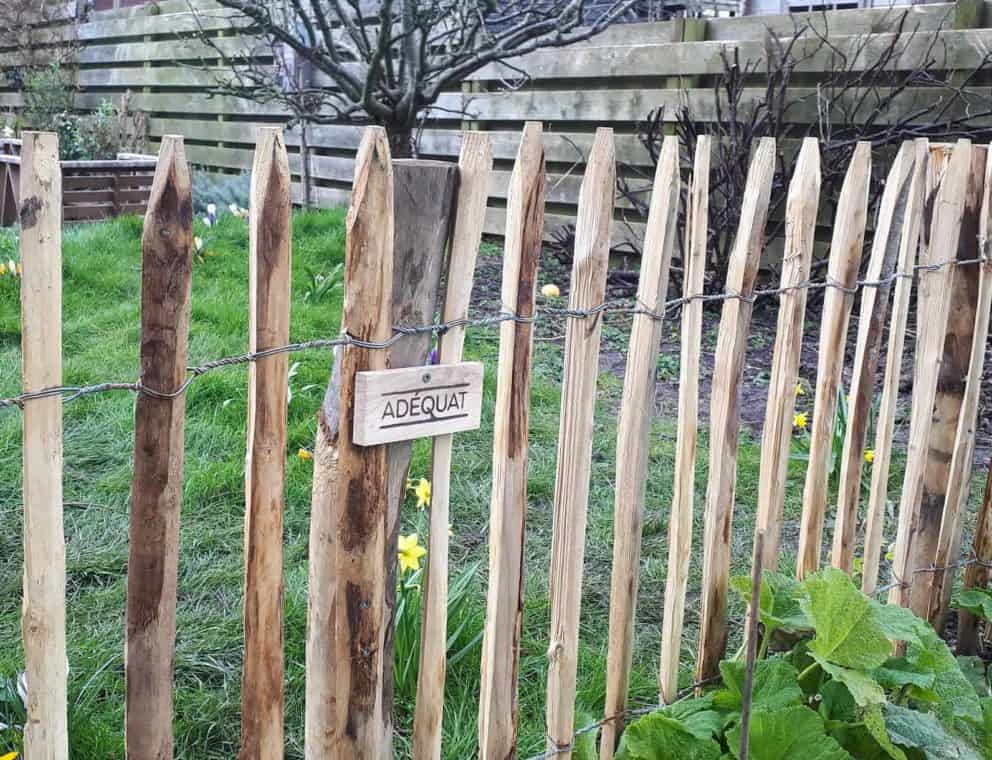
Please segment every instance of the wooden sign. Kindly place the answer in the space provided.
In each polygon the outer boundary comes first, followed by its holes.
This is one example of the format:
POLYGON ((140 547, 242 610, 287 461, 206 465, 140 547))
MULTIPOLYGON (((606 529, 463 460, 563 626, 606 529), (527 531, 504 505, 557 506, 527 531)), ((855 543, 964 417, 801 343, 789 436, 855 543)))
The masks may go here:
POLYGON ((367 446, 476 429, 480 426, 483 383, 483 366, 478 362, 463 363, 360 372, 356 374, 353 434, 353 444, 367 446))

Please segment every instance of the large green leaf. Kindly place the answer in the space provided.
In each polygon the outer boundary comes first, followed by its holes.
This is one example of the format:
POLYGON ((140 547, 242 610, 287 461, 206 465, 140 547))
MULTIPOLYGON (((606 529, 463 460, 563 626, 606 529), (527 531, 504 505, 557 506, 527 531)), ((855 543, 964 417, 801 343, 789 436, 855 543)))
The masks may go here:
POLYGON ((934 715, 917 711, 895 704, 888 704, 885 711, 885 725, 889 735, 896 744, 921 751, 927 760, 982 760, 982 754, 971 747, 963 740, 948 733, 934 715))
POLYGON ((954 601, 954 606, 967 611, 987 621, 992 621, 992 591, 985 589, 972 589, 962 592, 954 601))
MULTIPOLYGON (((799 703, 802 697, 802 691, 797 681, 798 673, 793 665, 781 658, 772 658, 755 662, 754 681, 752 695, 752 709, 757 710, 763 709, 772 710, 799 703)), ((722 661, 719 666, 725 687, 714 694, 714 705, 725 710, 740 711, 742 703, 745 665, 740 661, 722 661)))
POLYGON ((912 662, 906 657, 888 659, 883 665, 872 672, 873 677, 885 688, 896 689, 911 685, 923 689, 930 689, 933 685, 935 678, 934 673, 921 671, 916 663, 912 662))
MULTIPOLYGON (((826 734, 822 718, 814 711, 800 705, 774 711, 755 711, 751 717, 748 746, 748 760, 794 760, 798 758, 805 760, 851 760, 852 756, 833 738, 826 734)), ((740 727, 737 723, 728 733, 728 744, 734 757, 739 757, 740 727)))
POLYGON ((881 666, 891 654, 891 644, 866 596, 859 591, 845 573, 835 568, 827 568, 807 578, 803 583, 807 596, 803 607, 814 623, 815 637, 809 644, 809 651, 820 660, 855 670, 870 670, 881 666))
POLYGON ((894 745, 886 727, 881 704, 873 704, 864 709, 863 720, 865 727, 878 744, 892 760, 906 760, 906 755, 902 750, 894 745))
POLYGON ((664 708, 660 712, 667 717, 677 720, 691 733, 700 738, 705 739, 712 739, 721 732, 727 721, 727 715, 713 710, 714 700, 712 693, 702 697, 676 702, 664 708))
MULTIPOLYGON (((801 587, 797 581, 783 574, 772 571, 763 571, 759 596, 760 620, 766 630, 766 634, 779 629, 792 630, 809 630, 813 625, 801 607, 801 587)), ((731 578, 731 586, 741 597, 748 604, 751 598, 751 577, 744 575, 731 578)))
POLYGON ((916 663, 920 671, 933 673, 935 678, 932 690, 937 696, 935 710, 938 718, 947 725, 961 730, 963 721, 973 724, 980 724, 982 720, 982 711, 976 691, 963 673, 956 659, 945 643, 933 630, 929 628, 920 645, 910 644, 907 648, 907 656, 910 661, 916 663))
POLYGON ((877 622, 884 634, 891 640, 919 644, 932 629, 928 623, 915 615, 912 611, 899 605, 883 604, 875 600, 870 600, 870 606, 877 622))
POLYGON ((700 738, 687 728, 680 720, 664 715, 660 712, 648 715, 631 724, 624 733, 621 747, 617 754, 617 760, 719 760, 721 753, 720 745, 713 739, 700 738))
POLYGON ((881 704, 885 702, 885 692, 881 685, 867 672, 834 664, 814 652, 813 657, 826 673, 846 687, 857 705, 862 708, 874 704, 881 704))

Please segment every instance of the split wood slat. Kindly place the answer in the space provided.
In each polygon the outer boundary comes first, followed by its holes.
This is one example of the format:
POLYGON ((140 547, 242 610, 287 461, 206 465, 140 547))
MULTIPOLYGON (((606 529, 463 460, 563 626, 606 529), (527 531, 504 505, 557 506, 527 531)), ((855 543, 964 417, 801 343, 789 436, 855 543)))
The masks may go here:
POLYGON ((780 287, 787 290, 780 297, 774 348, 762 438, 754 551, 755 563, 768 570, 775 570, 777 565, 790 450, 792 444, 793 420, 808 289, 800 287, 809 277, 813 253, 821 179, 819 145, 815 138, 806 138, 796 161, 787 197, 784 251, 780 287), (763 536, 760 558, 758 536, 763 536))
POLYGON ((700 362, 702 332, 703 302, 697 298, 704 293, 709 197, 709 182, 712 141, 709 136, 700 136, 697 140, 691 183, 688 196, 685 249, 688 253, 683 276, 683 297, 689 299, 682 308, 679 396, 679 410, 671 516, 669 522, 669 545, 668 568, 664 597, 659 678, 660 693, 663 704, 671 704, 677 699, 679 671, 683 634, 685 605, 691 557, 697 447, 700 362))
MULTIPOLYGON (((556 751, 563 760, 570 760, 573 735, 582 582, 602 320, 599 316, 585 320, 567 320, 565 339, 551 548, 550 587, 551 624, 549 637, 546 712, 548 751, 556 751)), ((616 179, 616 166, 612 128, 599 128, 586 165, 579 200, 568 308, 579 311, 590 309, 604 301, 613 217, 613 202, 616 179)))
MULTIPOLYGON (((479 713, 479 760, 503 760, 515 753, 518 719, 518 698, 517 683, 523 604, 523 543, 527 493, 527 467, 532 337, 533 326, 527 321, 505 321, 501 323, 494 427, 492 489, 490 527, 489 583, 481 665, 481 687, 479 713)), ((524 320, 534 315, 538 261, 540 256, 544 209, 544 154, 541 123, 529 122, 524 127, 510 188, 504 249, 502 304, 524 320)))
MULTIPOLYGON (((157 760, 173 756, 173 672, 180 514, 183 480, 185 397, 161 398, 140 392, 135 402, 134 474, 132 482, 126 611, 125 691, 126 753, 131 760, 157 760)), ((163 393, 174 393, 186 379, 192 260, 192 212, 191 179, 181 136, 166 136, 162 141, 142 236, 141 335, 141 386, 163 393)))
MULTIPOLYGON (((394 207, 394 229, 402 232, 393 239, 392 325, 421 325, 434 321, 453 214, 458 170, 454 163, 416 159, 401 159, 393 162, 394 207)), ((395 619, 400 508, 406 497, 412 441, 406 440, 391 444, 388 450, 389 486, 389 504, 386 519, 386 538, 383 561, 387 574, 385 589, 385 620, 395 619)), ((427 332, 405 336, 386 351, 389 368, 423 367, 429 356, 433 336, 427 332)), ((384 669, 382 712, 383 747, 391 746, 393 707, 393 668, 388 664, 384 669)), ((395 625, 385 626, 383 662, 392 664, 395 625)))
MULTIPOLYGON (((66 760, 68 756, 67 716, 66 585, 65 542, 63 524, 63 441, 61 396, 30 400, 23 405, 23 441, 24 557, 22 631, 28 691, 24 737, 24 757, 28 760, 66 760)), ((24 132, 19 187, 21 202, 19 210, 20 232, 22 348, 23 391, 33 392, 62 385, 62 318, 61 173, 59 165, 57 135, 46 132, 24 132)))
MULTIPOLYGON (((843 444, 831 564, 851 575, 853 570, 857 520, 860 500, 865 447, 884 328, 888 316, 890 283, 876 287, 862 287, 856 347, 847 407, 847 425, 843 444)), ((879 206, 866 278, 870 282, 885 281, 895 270, 901 242, 901 233, 910 186, 910 178, 913 165, 912 144, 907 142, 901 146, 889 172, 879 206)))
MULTIPOLYGON (((862 575, 862 592, 873 597, 877 589, 888 492, 888 484, 907 324, 910 307, 913 278, 901 277, 896 281, 886 354, 887 361, 876 424, 873 460, 866 518, 862 575)), ((908 173, 908 193, 903 203, 896 206, 897 216, 900 220, 897 272, 910 273, 915 267, 920 240, 925 199, 929 148, 926 138, 903 144, 893 166, 905 163, 908 173)))
MULTIPOLYGON (((352 444, 351 415, 337 412, 352 407, 355 375, 358 371, 386 369, 386 351, 347 345, 336 356, 335 367, 319 416, 316 446, 310 548, 305 755, 309 759, 381 758, 384 613, 386 573, 383 563, 388 502, 387 446, 358 447, 352 444)), ((367 127, 357 154, 352 199, 346 219, 343 331, 363 340, 381 342, 390 338, 393 247, 393 175, 386 132, 381 127, 367 127)))
POLYGON ((761 138, 750 164, 737 234, 730 259, 725 291, 742 297, 725 300, 722 310, 712 382, 709 473, 704 518, 704 540, 702 606, 696 674, 698 681, 714 676, 725 651, 727 637, 726 614, 730 566, 730 542, 736 479, 740 419, 739 394, 753 305, 748 298, 753 292, 765 236, 765 226, 776 159, 774 138, 761 138))
MULTIPOLYGON (((918 329, 910 428, 892 574, 895 585, 889 592, 889 603, 906 607, 910 606, 912 588, 918 574, 914 572, 915 545, 919 526, 919 514, 924 488, 924 477, 948 317, 953 267, 945 266, 939 269, 921 272, 919 280, 918 329)), ((921 263, 934 264, 951 261, 956 257, 971 168, 971 142, 960 139, 954 147, 941 177, 931 156, 928 177, 940 178, 933 202, 927 204, 932 217, 924 223, 921 263)))
MULTIPOLYGON (((245 536, 244 663, 242 681, 242 733, 241 760, 278 760, 284 753, 283 517, 285 505, 288 393, 288 354, 282 353, 249 364, 247 438, 245 474, 245 536)), ((253 353, 289 343, 290 328, 291 232, 290 173, 281 128, 266 127, 259 130, 251 179, 249 210, 249 351, 253 353)))
MULTIPOLYGON (((975 588, 986 588, 992 575, 992 509, 992 463, 991 461, 983 498, 978 515, 973 542, 973 554, 976 561, 965 569, 962 587, 963 591, 975 588)), ((981 619, 961 608, 958 612, 957 644, 957 655, 973 655, 979 652, 979 627, 981 619)))
MULTIPOLYGON (((450 523, 450 480, 454 437, 449 434, 436 437, 433 441, 428 550, 423 578, 421 645, 414 719, 413 752, 416 760, 440 760, 446 662, 448 579, 448 527, 450 523)), ((492 138, 484 132, 469 131, 464 134, 458 166, 458 187, 446 280, 447 284, 441 320, 446 323, 466 318, 468 314, 476 263, 485 217, 488 184, 493 162, 492 138)), ((443 333, 438 340, 439 363, 446 364, 461 361, 465 337, 465 326, 457 326, 443 333)))
MULTIPOLYGON (((947 512, 947 499, 954 489, 953 499, 959 498, 961 484, 953 482, 952 461, 959 446, 968 447, 967 423, 959 427, 966 388, 966 380, 969 376, 979 294, 979 270, 952 267, 949 282, 951 291, 948 309, 943 355, 940 364, 934 410, 923 480, 923 495, 920 503, 918 530, 913 546, 912 568, 934 566, 940 549, 940 535, 945 516, 950 515, 945 552, 951 552, 956 518, 956 504, 947 512)), ((956 260, 969 260, 977 257, 979 250, 980 219, 983 201, 986 164, 985 147, 973 146, 971 152, 971 166, 956 253, 956 260)), ((931 595, 935 573, 927 572, 915 579, 911 597, 911 608, 923 618, 931 614, 931 595)), ((959 461, 959 475, 970 474, 970 453, 969 464, 959 461)))
POLYGON ((803 507, 797 556, 797 578, 801 579, 819 568, 824 521, 829 489, 828 485, 833 433, 843 366, 849 319, 854 297, 852 289, 855 285, 861 260, 868 208, 868 193, 871 174, 871 144, 860 140, 854 149, 838 200, 832 236, 827 279, 837 287, 827 288, 824 296, 818 352, 817 375, 808 463, 803 495, 803 507))
MULTIPOLYGON (((964 287, 955 289, 955 295, 966 290, 966 297, 952 303, 948 343, 966 343, 968 332, 972 334, 967 374, 963 381, 963 393, 947 484, 946 497, 934 563, 935 568, 948 568, 957 560, 961 538, 961 516, 966 509, 970 489, 975 445, 975 432, 992 303, 992 261, 987 260, 982 264, 956 268, 956 282, 964 287)), ((975 231, 969 221, 974 188, 969 187, 969 205, 966 209, 958 258, 975 258, 989 253, 990 228, 992 209, 992 165, 985 148, 973 147, 972 181, 978 180, 982 184, 978 191, 980 207, 977 217, 977 246, 968 238, 975 231), (979 167, 984 169, 980 176, 974 176, 979 167)), ((935 571, 929 579, 932 585, 928 619, 938 631, 942 630, 955 574, 952 569, 935 571)))
MULTIPOLYGON (((646 482, 648 442, 654 402, 657 354, 661 339, 661 322, 647 314, 637 314, 633 317, 618 425, 617 451, 624 454, 617 459, 614 538, 607 667, 605 716, 621 716, 626 706, 632 657, 646 482)), ((648 227, 647 247, 643 250, 637 296, 638 302, 659 314, 664 307, 675 237, 680 189, 678 139, 670 136, 664 140, 656 169, 648 227)), ((600 755, 603 760, 611 760, 622 723, 618 718, 603 724, 600 755)))

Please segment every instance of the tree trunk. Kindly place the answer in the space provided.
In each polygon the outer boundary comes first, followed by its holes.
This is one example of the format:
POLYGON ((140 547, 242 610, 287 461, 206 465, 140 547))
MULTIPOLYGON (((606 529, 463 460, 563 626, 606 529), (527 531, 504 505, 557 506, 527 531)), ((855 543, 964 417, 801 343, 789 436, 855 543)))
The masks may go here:
POLYGON ((402 122, 384 124, 387 131, 392 159, 411 158, 416 157, 414 131, 414 125, 402 122))

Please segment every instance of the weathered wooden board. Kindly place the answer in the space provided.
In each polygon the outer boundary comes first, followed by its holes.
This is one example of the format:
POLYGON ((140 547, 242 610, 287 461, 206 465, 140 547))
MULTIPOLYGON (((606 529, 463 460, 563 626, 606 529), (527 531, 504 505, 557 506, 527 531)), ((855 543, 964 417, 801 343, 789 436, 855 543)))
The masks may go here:
POLYGON ((454 364, 360 372, 356 377, 353 441, 356 445, 365 446, 453 433, 478 428, 480 424, 482 401, 483 367, 478 361, 454 364))

